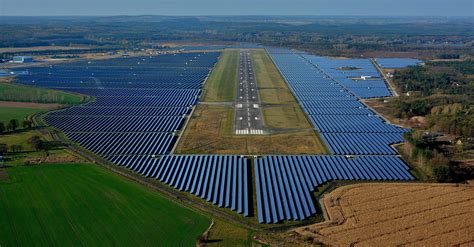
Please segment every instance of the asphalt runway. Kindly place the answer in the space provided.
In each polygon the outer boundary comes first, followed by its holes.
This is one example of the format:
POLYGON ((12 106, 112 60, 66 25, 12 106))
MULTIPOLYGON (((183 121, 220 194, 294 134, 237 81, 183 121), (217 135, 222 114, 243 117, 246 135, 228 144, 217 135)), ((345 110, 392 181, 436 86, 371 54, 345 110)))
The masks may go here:
POLYGON ((239 68, 238 78, 237 97, 235 100, 235 117, 234 124, 235 134, 240 135, 257 135, 266 134, 260 106, 260 102, 258 94, 258 90, 250 56, 250 50, 240 50, 239 68))

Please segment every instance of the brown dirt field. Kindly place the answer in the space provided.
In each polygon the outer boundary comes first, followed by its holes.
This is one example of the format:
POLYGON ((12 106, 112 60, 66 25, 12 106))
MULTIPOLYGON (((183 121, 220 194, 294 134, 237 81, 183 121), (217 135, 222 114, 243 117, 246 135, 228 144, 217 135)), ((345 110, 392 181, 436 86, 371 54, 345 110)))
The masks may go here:
POLYGON ((290 133, 256 136, 238 136, 232 135, 233 113, 233 108, 224 106, 206 105, 201 104, 196 109, 176 149, 176 153, 203 153, 226 154, 311 154, 320 154, 325 152, 324 147, 318 142, 313 130, 289 132, 290 133))
POLYGON ((308 240, 319 242, 333 246, 398 246, 402 245, 413 246, 437 246, 474 245, 474 182, 467 184, 418 184, 380 183, 358 184, 341 187, 324 196, 321 200, 329 217, 328 221, 295 229, 285 234, 291 237, 295 242, 308 243, 308 240))
POLYGON ((43 109, 47 109, 47 110, 60 108, 62 106, 59 104, 44 104, 40 103, 22 102, 2 101, 0 101, 0 107, 11 107, 24 108, 43 109))

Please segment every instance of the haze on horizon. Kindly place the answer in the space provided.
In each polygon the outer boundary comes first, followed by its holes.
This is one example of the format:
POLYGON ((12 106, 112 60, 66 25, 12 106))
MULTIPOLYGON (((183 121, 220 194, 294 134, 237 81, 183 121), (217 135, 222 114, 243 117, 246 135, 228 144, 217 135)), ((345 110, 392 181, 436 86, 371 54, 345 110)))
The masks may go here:
POLYGON ((0 16, 98 16, 121 15, 178 15, 182 16, 201 15, 343 15, 366 16, 474 16, 474 1, 470 0, 363 0, 356 1, 352 0, 231 0, 136 0, 132 1, 126 0, 0 0, 0 16))

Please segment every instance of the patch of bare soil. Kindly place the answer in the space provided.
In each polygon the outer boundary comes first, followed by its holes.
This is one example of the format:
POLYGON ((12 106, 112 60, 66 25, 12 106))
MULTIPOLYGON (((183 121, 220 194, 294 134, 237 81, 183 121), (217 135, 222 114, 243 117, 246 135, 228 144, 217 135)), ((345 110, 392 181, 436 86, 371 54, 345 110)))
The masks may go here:
POLYGON ((40 164, 45 163, 80 163, 84 162, 84 160, 78 157, 68 153, 64 154, 57 154, 49 155, 45 157, 40 157, 25 159, 25 164, 32 165, 40 164))
POLYGON ((50 110, 51 109, 57 109, 61 107, 63 105, 57 104, 48 104, 38 103, 24 102, 4 101, 0 101, 0 107, 8 107, 25 108, 44 109, 50 110))
POLYGON ((0 181, 7 181, 9 178, 6 168, 0 168, 0 181))

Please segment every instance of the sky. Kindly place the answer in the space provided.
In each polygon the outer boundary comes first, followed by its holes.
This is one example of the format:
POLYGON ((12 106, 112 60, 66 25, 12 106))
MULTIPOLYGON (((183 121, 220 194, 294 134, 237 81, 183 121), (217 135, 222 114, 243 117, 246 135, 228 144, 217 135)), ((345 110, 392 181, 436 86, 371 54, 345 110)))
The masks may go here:
POLYGON ((474 0, 469 0, 0 0, 0 16, 54 16, 77 15, 97 16, 110 15, 239 15, 348 15, 371 16, 474 16, 474 0))

